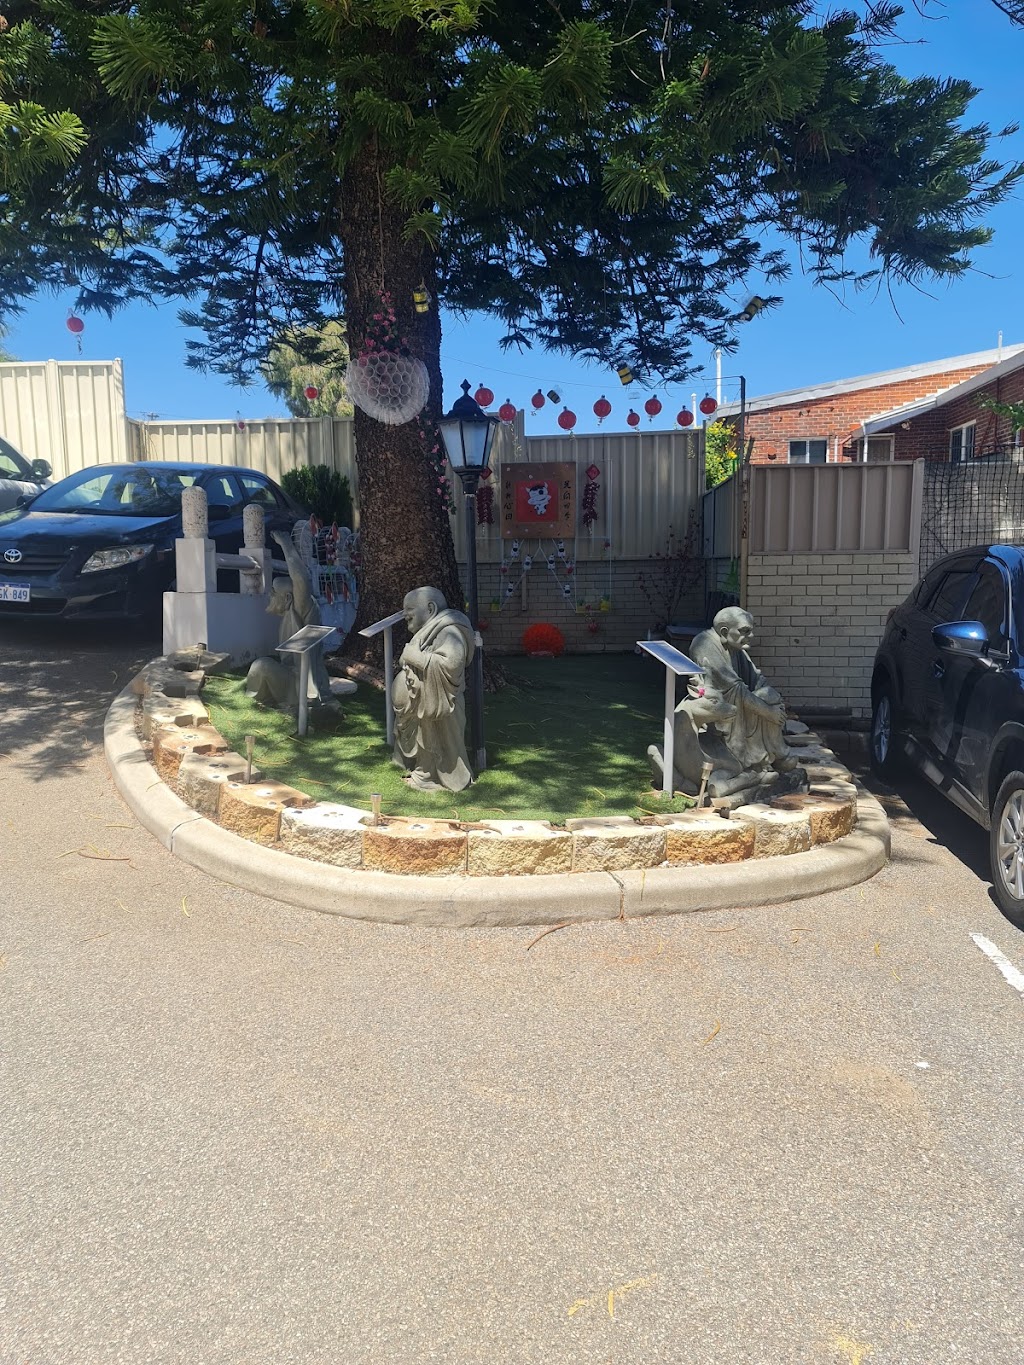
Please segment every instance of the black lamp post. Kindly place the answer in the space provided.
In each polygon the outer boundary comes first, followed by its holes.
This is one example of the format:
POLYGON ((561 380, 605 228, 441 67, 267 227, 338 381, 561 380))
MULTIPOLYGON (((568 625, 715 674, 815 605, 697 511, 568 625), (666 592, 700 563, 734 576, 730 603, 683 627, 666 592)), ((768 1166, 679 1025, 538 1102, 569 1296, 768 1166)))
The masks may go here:
POLYGON ((462 381, 463 394, 454 404, 450 413, 441 418, 439 424, 448 458, 454 471, 460 477, 465 495, 468 566, 468 591, 471 622, 477 641, 472 668, 472 689, 471 742, 477 775, 487 767, 483 733, 483 657, 478 628, 479 614, 476 553, 477 493, 480 478, 487 471, 495 432, 499 423, 497 418, 487 414, 469 395, 469 382, 462 381))

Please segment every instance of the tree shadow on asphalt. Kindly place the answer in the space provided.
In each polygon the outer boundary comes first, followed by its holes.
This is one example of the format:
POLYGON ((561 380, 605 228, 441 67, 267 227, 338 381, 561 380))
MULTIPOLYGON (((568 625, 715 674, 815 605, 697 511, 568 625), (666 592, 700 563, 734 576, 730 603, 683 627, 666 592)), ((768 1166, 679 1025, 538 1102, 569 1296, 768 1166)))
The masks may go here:
POLYGON ((64 622, 26 623, 0 620, 0 770, 10 763, 39 782, 81 769, 102 741, 103 720, 110 702, 146 661, 162 651, 158 626, 142 628, 117 622, 90 625, 64 622))

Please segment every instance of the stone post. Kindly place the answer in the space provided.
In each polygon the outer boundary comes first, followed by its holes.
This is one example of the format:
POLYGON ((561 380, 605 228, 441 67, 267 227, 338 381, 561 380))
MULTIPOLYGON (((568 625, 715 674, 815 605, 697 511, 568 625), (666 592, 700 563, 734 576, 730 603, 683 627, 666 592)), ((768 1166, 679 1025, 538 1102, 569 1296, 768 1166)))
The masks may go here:
POLYGON ((207 495, 203 487, 191 486, 184 489, 182 495, 182 514, 183 534, 186 539, 206 539, 208 535, 208 508, 207 495))
POLYGON ((243 531, 245 550, 250 551, 264 548, 266 544, 265 523, 264 510, 256 504, 249 504, 243 508, 243 531))
POLYGON ((259 505, 249 504, 243 508, 243 522, 244 552, 262 564, 262 575, 243 572, 239 574, 239 590, 241 595, 252 596, 261 595, 270 590, 272 574, 271 553, 266 546, 265 513, 259 505))

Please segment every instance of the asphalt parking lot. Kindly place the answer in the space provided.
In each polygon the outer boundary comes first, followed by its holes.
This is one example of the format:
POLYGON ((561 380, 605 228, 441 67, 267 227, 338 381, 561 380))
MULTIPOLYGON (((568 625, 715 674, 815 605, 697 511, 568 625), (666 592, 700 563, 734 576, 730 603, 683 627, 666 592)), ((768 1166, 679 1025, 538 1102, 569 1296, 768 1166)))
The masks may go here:
POLYGON ((984 833, 916 782, 882 795, 894 823, 894 862, 873 880, 844 892, 774 908, 575 926, 536 940, 536 930, 449 932, 377 925, 292 909, 231 888, 173 860, 127 813, 107 776, 99 739, 108 700, 159 647, 155 638, 0 623, 0 1153, 0 1363, 169 1362, 382 1365, 419 1361, 620 1365, 788 1362, 1007 1365, 1020 1359, 1023 1000, 1011 970, 1024 971, 1024 936, 1001 917, 988 892, 984 833), (972 934, 1006 957, 1010 980, 972 934))

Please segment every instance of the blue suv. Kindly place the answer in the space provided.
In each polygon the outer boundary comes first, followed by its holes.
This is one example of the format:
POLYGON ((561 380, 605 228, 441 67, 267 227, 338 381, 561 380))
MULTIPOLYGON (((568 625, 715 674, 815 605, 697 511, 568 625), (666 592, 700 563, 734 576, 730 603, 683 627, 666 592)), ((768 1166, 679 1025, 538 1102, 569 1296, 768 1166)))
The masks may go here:
POLYGON ((1024 928, 1024 546, 992 545, 960 551, 935 563, 903 604, 891 611, 875 659, 872 681, 871 759, 874 771, 886 780, 906 761, 989 832, 991 875, 996 899, 1007 917, 1024 928))

